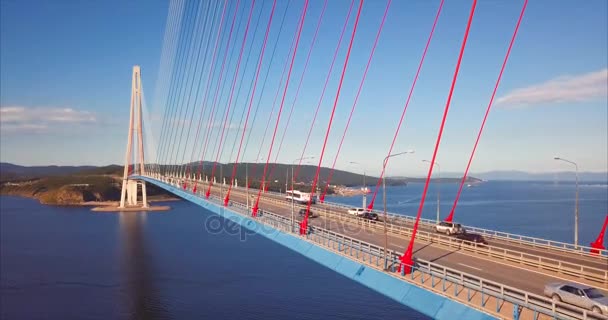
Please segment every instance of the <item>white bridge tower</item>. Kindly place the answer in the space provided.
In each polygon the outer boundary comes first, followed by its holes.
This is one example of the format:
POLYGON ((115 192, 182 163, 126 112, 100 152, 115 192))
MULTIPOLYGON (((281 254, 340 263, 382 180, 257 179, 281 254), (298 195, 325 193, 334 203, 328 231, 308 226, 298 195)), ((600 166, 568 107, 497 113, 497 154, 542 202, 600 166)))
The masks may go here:
POLYGON ((131 174, 143 176, 145 174, 142 121, 142 94, 141 75, 140 66, 133 66, 132 81, 132 85, 130 109, 130 119, 123 177, 120 204, 119 208, 132 207, 138 206, 138 202, 137 198, 140 185, 141 187, 142 200, 141 205, 144 208, 148 208, 146 188, 145 181, 137 179, 130 178, 131 174), (134 134, 137 135, 137 147, 134 146, 134 134))

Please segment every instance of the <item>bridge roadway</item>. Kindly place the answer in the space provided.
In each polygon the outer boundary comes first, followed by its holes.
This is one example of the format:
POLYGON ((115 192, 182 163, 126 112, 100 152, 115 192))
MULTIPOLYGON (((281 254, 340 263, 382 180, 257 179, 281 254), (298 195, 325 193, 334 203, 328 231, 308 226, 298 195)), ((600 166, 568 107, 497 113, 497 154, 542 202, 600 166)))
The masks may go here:
MULTIPOLYGON (((544 247, 537 247, 509 242, 504 240, 486 237, 487 242, 491 246, 499 248, 518 252, 580 265, 601 270, 608 270, 608 258, 602 257, 574 254, 563 251, 554 250, 544 247)), ((341 209, 338 207, 326 204, 318 203, 312 206, 312 210, 321 208, 320 212, 327 211, 339 214, 348 215, 347 209, 341 209)), ((288 207, 292 204, 284 200, 284 196, 273 193, 266 193, 263 197, 284 201, 288 207)), ((435 232, 434 225, 420 223, 419 228, 420 230, 432 233, 435 232)), ((400 225, 406 227, 412 228, 414 224, 410 221, 392 221, 391 223, 400 225)), ((380 222, 385 218, 378 211, 380 222)), ((305 206, 297 204, 296 208, 304 208, 305 206)), ((242 192, 240 189, 238 192, 242 192)))
MULTIPOLYGON (((571 265, 582 266, 595 269, 599 272, 608 271, 608 258, 595 256, 583 255, 561 250, 557 250, 545 247, 520 244, 485 236, 488 244, 493 247, 527 255, 550 259, 557 261, 566 262, 570 263, 571 265)), ((331 205, 318 203, 312 206, 312 210, 319 213, 329 212, 337 215, 342 215, 346 217, 353 217, 348 214, 346 209, 331 205)), ((285 201, 284 196, 276 193, 265 193, 262 197, 263 203, 272 202, 276 205, 286 207, 291 213, 291 203, 285 201)), ((390 221, 389 217, 389 223, 411 229, 414 224, 410 221, 390 221)), ((421 223, 419 227, 421 231, 425 231, 431 234, 435 233, 434 225, 421 223)), ((233 188, 231 192, 231 196, 238 195, 244 195, 243 188, 233 188)), ((250 190, 250 197, 254 197, 257 193, 257 189, 250 190)), ((212 189, 219 194, 220 190, 218 183, 212 189)), ((295 204, 296 211, 306 206, 295 204)), ((604 286, 607 290, 608 281, 603 281, 604 286)), ((384 218, 380 213, 380 224, 384 218)), ((255 200, 251 199, 249 205, 255 200)), ((225 185, 223 191, 226 192, 225 185)))
MULTIPOLYGON (((473 281, 473 290, 481 289, 481 301, 484 300, 483 286, 480 281, 487 283, 486 288, 497 288, 495 299, 488 298, 487 304, 496 304, 496 313, 501 304, 499 318, 511 318, 510 310, 519 303, 526 304, 521 319, 542 319, 553 318, 557 315, 559 319, 608 319, 608 317, 563 304, 550 303, 551 299, 542 298, 542 290, 545 283, 563 280, 560 276, 544 274, 538 270, 527 270, 524 265, 512 265, 504 261, 495 261, 486 257, 472 255, 462 245, 457 249, 442 247, 432 239, 426 242, 419 236, 415 250, 415 256, 425 266, 435 265, 439 272, 436 277, 446 279, 446 272, 456 275, 455 286, 448 284, 447 290, 456 290, 450 297, 466 304, 471 298, 466 290, 466 300, 462 300, 462 291, 457 293, 459 286, 471 287, 462 280, 462 275, 473 281), (541 315, 531 312, 539 307, 543 310, 541 315), (510 297, 517 297, 513 301, 510 297), (515 305, 509 304, 514 301, 515 305)), ((369 223, 370 221, 352 217, 346 214, 336 215, 322 213, 321 217, 310 220, 311 227, 318 227, 318 231, 311 234, 334 232, 337 237, 351 237, 350 247, 354 246, 352 241, 360 241, 374 247, 380 255, 384 240, 384 234, 381 228, 382 224, 369 223), (366 226, 356 225, 364 221, 366 226), (329 228, 333 231, 325 231, 329 228)), ((290 203, 263 196, 260 209, 265 210, 259 221, 267 221, 266 214, 270 215, 270 221, 275 221, 273 216, 288 220, 292 213, 290 203)), ((388 234, 389 249, 395 253, 403 252, 408 244, 406 234, 388 234)), ((243 211, 246 201, 246 195, 237 189, 231 194, 231 207, 238 211, 249 212, 249 210, 243 211)), ((222 198, 222 191, 216 185, 213 190, 214 203, 222 198)), ((200 183, 197 194, 202 197, 206 189, 200 183)), ((479 304, 479 295, 473 294, 472 298, 479 304)), ((436 288, 431 278, 427 278, 432 288, 436 288)), ((443 291, 435 293, 445 295, 446 286, 444 282, 443 291)), ((493 310, 489 310, 481 304, 481 308, 495 314, 493 310)), ((359 251, 355 250, 356 258, 359 259, 359 251)), ((349 242, 344 242, 343 249, 348 246, 349 242)), ((416 271, 418 275, 413 277, 420 279, 420 272, 416 271)), ((329 244, 321 242, 321 246, 329 244)), ((351 249, 350 255, 355 257, 351 249)), ((335 250, 340 248, 331 246, 335 250)))
MULTIPOLYGON (((420 241, 415 242, 415 257, 443 265, 447 267, 464 271, 470 274, 522 290, 541 295, 543 294, 544 285, 551 282, 557 282, 572 281, 585 283, 608 292, 608 285, 580 280, 533 268, 523 265, 519 265, 477 255, 458 249, 443 247, 435 243, 420 241)), ((317 226, 371 243, 380 246, 384 245, 384 234, 382 228, 366 228, 351 222, 353 220, 343 220, 332 217, 321 216, 309 220, 312 227, 317 226)), ((267 193, 262 199, 259 207, 286 217, 291 217, 291 203, 284 201, 280 202, 269 200, 267 193)), ((388 233, 388 249, 403 252, 409 244, 409 239, 400 235, 388 233)), ((246 195, 240 190, 234 188, 231 192, 231 200, 244 204, 246 203, 246 195)), ((216 186, 211 190, 214 195, 221 196, 222 190, 216 186)), ((581 257, 582 262, 593 264, 593 262, 581 257)), ((296 208, 295 217, 299 222, 298 208, 296 208)), ((200 185, 198 190, 205 191, 200 185)), ((249 201, 250 207, 254 201, 249 201)), ((578 259, 573 256, 569 259, 578 259)), ((528 249, 540 251, 534 248, 528 249)))

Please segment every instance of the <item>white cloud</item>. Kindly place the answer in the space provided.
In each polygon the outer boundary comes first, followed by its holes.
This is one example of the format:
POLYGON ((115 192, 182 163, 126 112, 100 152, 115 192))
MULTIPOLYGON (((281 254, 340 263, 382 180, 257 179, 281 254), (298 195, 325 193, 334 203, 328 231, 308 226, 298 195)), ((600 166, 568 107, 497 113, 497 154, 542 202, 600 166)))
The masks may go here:
POLYGON ((497 103, 506 106, 524 106, 536 104, 578 102, 587 101, 608 96, 608 69, 601 70, 580 75, 572 76, 561 76, 539 84, 517 89, 497 99, 497 103))
POLYGON ((12 106, 0 107, 0 127, 1 131, 10 132, 41 133, 50 129, 62 126, 68 125, 89 124, 98 122, 95 114, 88 111, 82 111, 69 108, 52 108, 34 107, 12 106))

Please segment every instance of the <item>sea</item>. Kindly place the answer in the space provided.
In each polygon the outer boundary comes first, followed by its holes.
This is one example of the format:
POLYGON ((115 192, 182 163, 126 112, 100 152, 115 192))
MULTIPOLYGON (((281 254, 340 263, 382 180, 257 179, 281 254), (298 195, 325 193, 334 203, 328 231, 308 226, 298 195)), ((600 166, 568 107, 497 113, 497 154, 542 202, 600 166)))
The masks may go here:
MULTIPOLYGON (((211 213, 184 200, 162 203, 172 207, 171 211, 147 213, 97 213, 83 207, 55 207, 41 205, 34 200, 2 195, 0 199, 0 319, 322 319, 429 319, 423 315, 393 301, 261 236, 242 232, 211 213)), ((464 190, 455 212, 455 219, 464 224, 562 241, 572 242, 575 185, 538 182, 487 182, 464 190)), ((584 244, 594 240, 608 211, 608 188, 604 182, 580 185, 580 242, 584 244)), ((407 186, 387 187, 387 210, 395 213, 415 215, 419 206, 423 184, 408 184, 407 186)), ((443 218, 451 208, 457 186, 453 184, 431 185, 422 214, 427 219, 436 219, 436 190, 440 191, 440 214, 443 218)), ((362 196, 348 197, 330 197, 326 199, 355 206, 361 206, 362 196)), ((382 209, 382 192, 374 203, 377 209, 382 209)))

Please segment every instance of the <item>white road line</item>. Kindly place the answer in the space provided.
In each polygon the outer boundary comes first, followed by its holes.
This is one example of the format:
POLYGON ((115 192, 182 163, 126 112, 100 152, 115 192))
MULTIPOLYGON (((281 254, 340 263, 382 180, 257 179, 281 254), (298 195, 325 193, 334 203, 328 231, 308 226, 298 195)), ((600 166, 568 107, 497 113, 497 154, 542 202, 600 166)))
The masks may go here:
POLYGON ((459 265, 473 269, 477 270, 478 271, 482 271, 482 269, 480 268, 474 267, 466 264, 460 263, 458 263, 459 265))

